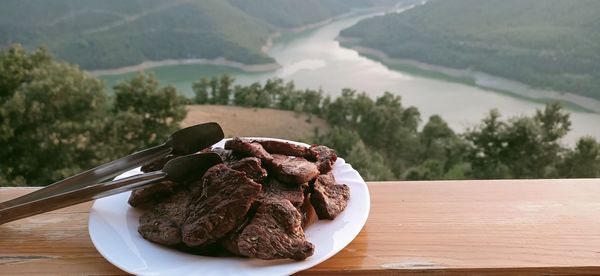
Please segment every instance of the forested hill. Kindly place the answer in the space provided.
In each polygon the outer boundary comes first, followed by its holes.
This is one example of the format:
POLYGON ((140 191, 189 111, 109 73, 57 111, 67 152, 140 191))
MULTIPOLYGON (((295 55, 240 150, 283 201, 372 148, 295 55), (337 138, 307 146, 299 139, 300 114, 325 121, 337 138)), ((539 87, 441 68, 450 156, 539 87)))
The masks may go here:
POLYGON ((354 8, 365 8, 387 6, 393 6, 402 0, 229 0, 230 3, 247 13, 277 28, 294 28, 309 24, 315 23, 347 12, 354 8))
POLYGON ((380 50, 392 57, 412 59, 428 63, 463 69, 469 68, 520 81, 535 87, 545 88, 574 93, 600 99, 600 0, 544 0, 507 0, 503 1, 485 0, 433 0, 424 5, 399 14, 392 14, 365 20, 341 33, 345 37, 359 38, 359 45, 380 50))
POLYGON ((13 43, 21 43, 30 50, 44 44, 59 58, 79 65, 85 69, 103 69, 135 65, 147 60, 202 58, 210 59, 220 57, 248 64, 260 64, 274 62, 271 58, 260 51, 261 47, 274 29, 295 27, 320 21, 346 12, 355 7, 366 7, 376 5, 390 5, 398 1, 386 0, 189 0, 55 0, 50 1, 34 0, 1 0, 0 5, 0 48, 4 48, 13 43))

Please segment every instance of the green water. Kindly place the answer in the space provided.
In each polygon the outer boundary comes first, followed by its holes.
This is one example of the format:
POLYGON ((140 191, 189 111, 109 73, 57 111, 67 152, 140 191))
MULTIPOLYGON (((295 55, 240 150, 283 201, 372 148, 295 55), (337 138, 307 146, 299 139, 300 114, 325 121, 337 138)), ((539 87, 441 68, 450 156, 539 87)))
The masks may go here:
MULTIPOLYGON (((249 82, 259 75, 261 73, 246 73, 240 70, 231 67, 210 65, 194 64, 188 64, 186 65, 174 65, 158 67, 145 70, 145 73, 149 73, 153 74, 157 77, 161 84, 169 84, 175 86, 180 92, 189 97, 193 96, 192 86, 191 83, 203 77, 218 76, 224 74, 228 74, 235 75, 237 79, 241 82, 246 78, 249 82)), ((137 72, 115 75, 107 75, 99 77, 105 82, 106 87, 112 87, 120 81, 126 79, 132 78, 139 73, 137 72)))

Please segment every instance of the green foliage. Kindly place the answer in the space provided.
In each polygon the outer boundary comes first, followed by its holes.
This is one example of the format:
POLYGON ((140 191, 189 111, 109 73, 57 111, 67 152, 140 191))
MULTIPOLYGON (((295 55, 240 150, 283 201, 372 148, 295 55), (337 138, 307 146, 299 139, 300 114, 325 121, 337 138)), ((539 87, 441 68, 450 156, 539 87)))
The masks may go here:
POLYGON ((380 181, 393 180, 397 179, 393 172, 385 162, 385 157, 376 151, 369 150, 362 142, 358 142, 351 149, 346 158, 349 163, 357 170, 360 171, 365 180, 380 181))
POLYGON ((582 139, 574 150, 565 148, 560 142, 570 129, 569 114, 557 103, 550 103, 531 116, 516 117, 503 121, 498 111, 494 110, 476 127, 467 131, 463 134, 457 135, 440 116, 434 115, 419 129, 421 118, 417 108, 403 106, 400 97, 388 92, 373 100, 364 93, 359 93, 352 89, 343 89, 341 95, 334 99, 324 96, 320 90, 297 90, 292 82, 285 83, 280 79, 271 79, 262 84, 257 82, 249 85, 236 85, 232 88, 234 80, 227 76, 203 79, 194 84, 197 103, 219 103, 219 92, 234 98, 227 103, 240 106, 273 108, 307 113, 321 117, 334 127, 328 132, 323 134, 315 131, 311 142, 330 146, 362 173, 369 180, 389 180, 396 179, 419 180, 453 179, 540 178, 580 177, 600 175, 599 157, 600 146, 591 138, 582 139), (586 162, 585 166, 578 167, 579 162, 586 162))
POLYGON ((349 128, 335 126, 328 132, 322 135, 316 132, 312 139, 312 143, 327 145, 334 148, 338 155, 342 156, 347 162, 352 164, 353 168, 359 170, 364 178, 370 180, 377 180, 381 181, 388 180, 394 180, 396 177, 388 165, 383 155, 372 149, 368 149, 362 140, 358 132, 349 128))
MULTIPOLYGON (((439 115, 431 116, 423 128, 419 130, 420 114, 417 108, 403 106, 400 97, 388 92, 373 100, 365 94, 351 89, 344 89, 341 96, 334 99, 324 97, 321 90, 297 90, 292 82, 285 83, 280 79, 270 79, 263 84, 237 85, 232 77, 225 75, 194 82, 195 102, 199 104, 231 104, 252 107, 266 107, 307 113, 323 118, 333 126, 330 132, 323 134, 316 132, 312 141, 330 146, 362 173, 366 180, 382 180, 405 179, 409 180, 517 178, 600 177, 600 144, 591 137, 582 138, 574 149, 565 148, 560 142, 570 129, 569 114, 556 103, 549 104, 532 116, 519 116, 503 121, 498 111, 494 110, 476 127, 458 136, 439 115)), ((0 52, 0 141, 4 146, 0 150, 0 180, 4 185, 45 184, 74 174, 80 171, 158 143, 176 128, 186 114, 185 99, 178 95, 174 87, 161 87, 152 75, 141 75, 114 86, 114 98, 108 98, 101 81, 69 64, 56 62, 43 48, 29 54, 21 47, 17 45, 0 52)))
POLYGON ((442 179, 443 173, 444 175, 443 168, 443 164, 438 160, 427 160, 420 165, 412 168, 408 169, 404 175, 404 179, 409 180, 429 180, 442 179))
POLYGON ((26 80, 31 78, 32 70, 36 67, 46 65, 50 63, 51 59, 45 48, 41 48, 29 55, 28 56, 21 45, 16 45, 9 48, 5 51, 0 52, 0 100, 4 100, 8 97, 11 97, 18 86, 26 80))
POLYGON ((457 138, 454 132, 449 127, 445 121, 438 115, 433 115, 425 125, 419 136, 423 151, 422 156, 426 156, 437 159, 445 159, 452 156, 447 156, 448 151, 452 149, 457 142, 457 138))
POLYGON ((14 46, 0 55, 1 63, 19 75, 0 74, 3 85, 0 89, 4 95, 1 102, 0 115, 2 133, 0 139, 3 146, 0 150, 2 165, 0 173, 3 179, 14 185, 26 184, 35 185, 47 184, 50 179, 56 179, 73 174, 92 163, 96 154, 93 149, 94 137, 99 134, 94 131, 102 125, 103 115, 106 111, 107 99, 101 82, 76 68, 68 64, 53 62, 48 54, 41 49, 30 56, 18 46, 14 46))
POLYGON ((322 135, 316 132, 313 138, 312 142, 316 144, 329 145, 335 145, 335 149, 338 154, 342 156, 348 156, 353 149, 361 140, 360 135, 354 130, 337 126, 335 126, 328 132, 322 135))
POLYGON ((501 163, 502 151, 508 145, 502 142, 501 134, 506 126, 504 122, 500 121, 500 113, 495 109, 490 111, 489 115, 482 120, 482 124, 475 129, 465 132, 465 139, 470 142, 471 146, 467 158, 470 162, 473 170, 473 176, 478 179, 485 178, 503 178, 506 173, 507 168, 501 163))
POLYGON ((184 98, 178 94, 175 88, 171 86, 161 87, 156 79, 151 75, 148 76, 141 74, 136 77, 128 81, 121 82, 114 87, 115 99, 112 112, 119 117, 129 117, 128 120, 142 123, 137 125, 139 128, 134 132, 128 132, 124 137, 127 143, 136 145, 137 148, 144 148, 159 144, 166 137, 179 128, 179 123, 184 119, 187 114, 184 103, 184 98))
POLYGON ((559 144, 561 138, 568 133, 570 127, 569 114, 563 111, 557 103, 550 103, 542 110, 538 110, 534 117, 515 117, 506 122, 501 121, 499 113, 494 109, 478 128, 470 130, 465 133, 465 139, 472 144, 467 157, 473 168, 474 178, 544 178, 559 177, 558 166, 562 162, 561 157, 565 149, 559 144))
POLYGON ((292 0, 279 0, 275 1, 267 0, 228 0, 231 4, 239 8, 245 12, 268 23, 273 26, 284 28, 292 28, 324 20, 333 16, 349 11, 350 7, 337 2, 336 0, 306 0, 302 1, 292 0))
POLYGON ((423 62, 461 69, 473 69, 515 80, 537 87, 569 92, 600 99, 600 71, 597 66, 600 62, 600 24, 597 16, 600 11, 600 2, 592 0, 575 0, 571 1, 551 0, 544 1, 522 0, 495 1, 491 0, 435 0, 399 14, 394 13, 364 20, 352 27, 341 32, 341 36, 359 38, 359 45, 380 50, 392 57, 414 59, 423 62))
POLYGON ((197 104, 206 104, 210 103, 210 98, 211 100, 214 96, 209 91, 209 85, 208 80, 207 78, 203 78, 198 81, 193 83, 192 88, 195 94, 194 101, 197 104))
POLYGON ((79 65, 85 69, 103 69, 134 65, 149 60, 204 58, 211 59, 221 57, 249 64, 257 64, 273 62, 273 60, 259 50, 269 35, 271 28, 261 21, 246 14, 226 1, 215 0, 131 1, 108 0, 104 1, 88 0, 79 1, 59 0, 48 2, 30 0, 0 1, 0 47, 19 42, 31 49, 45 44, 59 58, 79 65))
POLYGON ((313 23, 322 21, 332 17, 338 15, 351 11, 352 8, 362 8, 378 6, 390 6, 396 4, 398 0, 371 0, 367 1, 361 0, 304 0, 300 1, 296 0, 228 0, 231 4, 237 7, 253 17, 258 18, 273 26, 280 28, 294 28, 313 23))
POLYGON ((600 143, 591 137, 583 137, 578 141, 574 150, 569 150, 566 155, 564 162, 561 167, 561 176, 569 178, 596 178, 600 177, 600 143))
POLYGON ((156 143, 174 129, 186 114, 181 99, 172 88, 159 88, 153 77, 140 76, 115 88, 116 96, 113 102, 108 98, 101 81, 70 64, 54 61, 46 51, 41 49, 29 54, 21 46, 15 45, 0 53, 0 90, 2 94, 0 102, 0 158, 2 162, 0 166, 0 185, 43 185, 75 174, 83 170, 130 153, 156 143))

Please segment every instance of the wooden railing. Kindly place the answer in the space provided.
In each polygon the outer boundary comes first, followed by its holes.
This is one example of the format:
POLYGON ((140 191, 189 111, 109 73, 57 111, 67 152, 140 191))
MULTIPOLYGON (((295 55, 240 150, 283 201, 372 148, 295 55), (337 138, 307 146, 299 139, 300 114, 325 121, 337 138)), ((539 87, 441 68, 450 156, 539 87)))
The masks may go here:
MULTIPOLYGON (((368 221, 361 233, 351 244, 329 260, 300 274, 374 273, 397 274, 430 273, 447 275, 520 273, 525 274, 583 274, 600 275, 600 180, 527 180, 471 181, 391 182, 369 182, 372 206, 368 221)), ((87 230, 87 221, 90 202, 0 226, 0 274, 13 275, 20 273, 65 274, 125 274, 101 257, 90 242, 87 230)), ((0 188, 0 202, 29 192, 36 188, 0 188)))

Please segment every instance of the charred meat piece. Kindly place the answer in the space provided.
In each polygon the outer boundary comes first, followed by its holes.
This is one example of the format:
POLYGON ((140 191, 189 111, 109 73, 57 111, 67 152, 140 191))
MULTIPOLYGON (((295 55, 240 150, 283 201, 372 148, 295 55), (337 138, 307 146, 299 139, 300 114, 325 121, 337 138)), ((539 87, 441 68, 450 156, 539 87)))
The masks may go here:
POLYGON ((304 191, 307 187, 308 183, 301 185, 289 185, 282 183, 276 179, 270 178, 263 186, 263 190, 257 201, 262 202, 266 202, 272 199, 282 199, 290 201, 296 208, 302 206, 304 199, 304 191))
POLYGON ((299 185, 310 181, 320 174, 316 165, 302 157, 289 156, 276 154, 272 154, 273 160, 270 165, 271 173, 275 175, 275 177, 281 181, 286 183, 299 185))
POLYGON ((262 183, 267 175, 267 171, 261 167, 261 160, 255 157, 248 157, 240 160, 231 162, 227 164, 230 168, 245 173, 247 177, 258 183, 262 183))
MULTIPOLYGON (((143 208, 156 203, 173 193, 173 190, 177 183, 169 181, 165 181, 146 187, 135 189, 132 192, 129 198, 128 203, 132 206, 138 208, 143 208)), ((177 156, 170 154, 162 158, 146 164, 142 165, 141 170, 144 173, 161 170, 166 163, 177 156)))
POLYGON ((321 219, 327 219, 331 220, 333 219, 346 208, 350 195, 349 187, 344 184, 337 184, 332 173, 319 175, 315 180, 310 198, 311 198, 311 202, 320 220, 321 219))
POLYGON ((179 184, 168 180, 167 180, 145 187, 133 190, 127 202, 133 207, 140 208, 145 208, 153 205, 165 198, 169 196, 174 193, 175 187, 179 184))
POLYGON ((335 162, 336 162, 337 158, 335 151, 325 146, 319 145, 313 145, 309 150, 311 154, 313 159, 316 160, 317 166, 321 174, 325 174, 331 171, 335 162))
POLYGON ((305 194, 304 201, 302 205, 299 209, 300 212, 302 216, 302 228, 305 229, 309 226, 316 222, 318 219, 318 217, 314 209, 310 200, 310 194, 305 194))
POLYGON ((273 159, 271 155, 258 143, 240 139, 236 137, 230 140, 225 143, 225 149, 231 150, 235 153, 246 156, 251 156, 256 157, 260 159, 264 162, 269 162, 273 159))
POLYGON ((147 212, 140 217, 140 224, 137 231, 146 239, 161 244, 171 246, 181 244, 181 230, 180 226, 185 219, 187 212, 187 208, 193 196, 187 189, 182 189, 180 190, 152 208, 149 212, 147 212))
POLYGON ((193 247, 200 246, 207 243, 211 243, 223 237, 241 223, 244 219, 252 203, 257 197, 261 189, 261 185, 246 177, 244 173, 229 168, 224 164, 219 164, 209 169, 204 175, 202 181, 203 188, 201 194, 193 199, 188 206, 188 214, 186 219, 182 226, 182 241, 187 245, 193 247))
POLYGON ((285 155, 303 157, 308 158, 312 156, 312 155, 308 148, 306 147, 293 144, 287 142, 271 140, 256 140, 255 142, 260 143, 268 153, 285 155))
POLYGON ((226 250, 230 253, 236 256, 242 256, 239 250, 238 244, 239 236, 251 220, 254 215, 248 215, 241 224, 223 238, 219 242, 222 248, 226 250))
POLYGON ((243 256, 254 257, 267 260, 289 258, 296 260, 302 260, 314 254, 314 245, 306 240, 301 225, 301 216, 297 209, 287 200, 272 200, 259 206, 254 217, 238 237, 238 247, 239 251, 243 256))
POLYGON ((169 154, 164 157, 154 161, 145 164, 141 166, 141 171, 145 173, 153 171, 156 171, 161 170, 166 163, 178 156, 171 154, 169 154))

